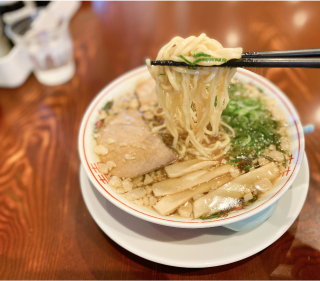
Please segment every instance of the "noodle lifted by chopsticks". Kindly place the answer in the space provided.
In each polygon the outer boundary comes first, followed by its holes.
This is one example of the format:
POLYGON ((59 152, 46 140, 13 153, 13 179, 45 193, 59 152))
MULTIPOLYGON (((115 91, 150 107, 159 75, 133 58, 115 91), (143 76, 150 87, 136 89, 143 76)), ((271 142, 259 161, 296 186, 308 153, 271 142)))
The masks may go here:
POLYGON ((230 138, 224 131, 220 129, 220 124, 228 128, 232 135, 234 130, 220 120, 222 112, 226 107, 229 101, 228 90, 228 86, 236 71, 236 68, 210 67, 196 67, 192 65, 194 64, 205 66, 219 65, 231 59, 241 58, 242 48, 223 48, 218 41, 208 38, 204 33, 198 37, 192 36, 188 38, 175 37, 161 49, 156 60, 168 60, 189 62, 190 67, 151 66, 149 60, 147 60, 149 71, 156 82, 156 89, 159 105, 164 110, 165 120, 165 124, 161 126, 153 128, 153 132, 157 132, 165 127, 173 137, 172 147, 176 149, 182 157, 188 152, 193 154, 200 158, 201 156, 207 159, 215 159, 226 152, 229 148, 230 138), (219 135, 223 137, 218 141, 212 142, 212 138, 219 135), (219 155, 213 154, 219 150, 219 155), (186 134, 187 132, 187 137, 181 137, 186 134))

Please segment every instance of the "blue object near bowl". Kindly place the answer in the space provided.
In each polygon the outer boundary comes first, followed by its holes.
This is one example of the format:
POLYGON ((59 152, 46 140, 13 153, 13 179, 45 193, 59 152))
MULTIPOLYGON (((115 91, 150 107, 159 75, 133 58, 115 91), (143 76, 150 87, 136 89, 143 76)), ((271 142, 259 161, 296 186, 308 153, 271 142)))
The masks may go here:
POLYGON ((277 206, 278 201, 276 201, 276 202, 264 210, 257 214, 253 216, 248 218, 231 224, 225 225, 223 225, 223 227, 236 231, 244 231, 259 225, 269 218, 274 212, 277 206))
POLYGON ((316 127, 312 124, 308 124, 308 125, 303 126, 303 130, 304 134, 306 134, 314 132, 315 128, 316 127))

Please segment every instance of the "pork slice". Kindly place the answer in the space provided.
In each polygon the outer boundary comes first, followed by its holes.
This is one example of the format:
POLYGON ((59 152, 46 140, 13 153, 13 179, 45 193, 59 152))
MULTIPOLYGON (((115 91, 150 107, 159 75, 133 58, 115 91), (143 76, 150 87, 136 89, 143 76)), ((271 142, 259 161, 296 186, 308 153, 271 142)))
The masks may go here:
POLYGON ((156 93, 155 89, 156 85, 155 81, 152 78, 140 84, 136 89, 136 93, 139 99, 140 104, 143 105, 158 104, 157 96, 156 93))
POLYGON ((128 117, 129 116, 136 121, 129 123, 125 121, 129 118, 123 118, 120 114, 113 119, 114 123, 112 124, 108 123, 100 132, 100 136, 96 139, 99 145, 104 145, 108 150, 108 155, 99 156, 103 162, 114 161, 116 165, 111 171, 109 175, 116 175, 120 177, 132 178, 150 172, 175 161, 177 157, 163 142, 159 136, 151 133, 149 129, 143 121, 140 115, 131 112, 127 112, 128 117), (111 137, 115 142, 110 144, 108 141, 111 137), (142 120, 143 124, 139 121, 139 117, 142 120), (121 123, 124 119, 125 122, 121 123))
POLYGON ((142 118, 141 114, 139 111, 131 109, 130 109, 125 112, 117 114, 114 118, 109 121, 107 125, 123 124, 142 127, 146 126, 146 124, 142 118))

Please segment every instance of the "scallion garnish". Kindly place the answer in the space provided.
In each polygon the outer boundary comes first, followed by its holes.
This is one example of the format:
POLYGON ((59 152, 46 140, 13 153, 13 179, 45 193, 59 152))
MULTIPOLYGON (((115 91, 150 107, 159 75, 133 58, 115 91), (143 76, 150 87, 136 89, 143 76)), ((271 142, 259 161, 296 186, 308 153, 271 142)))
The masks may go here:
POLYGON ((227 59, 223 58, 210 58, 212 57, 206 58, 201 58, 194 61, 193 63, 191 62, 182 55, 178 56, 188 64, 192 66, 194 66, 198 63, 202 61, 212 61, 225 62, 223 63, 227 62, 227 59))
POLYGON ((108 101, 104 107, 104 109, 107 113, 109 110, 112 106, 113 102, 111 101, 109 101, 109 103, 108 101))
POLYGON ((232 210, 228 210, 230 211, 222 211, 211 215, 207 217, 201 217, 202 220, 207 220, 220 217, 221 215, 226 214, 232 210))
POLYGON ((243 170, 248 170, 256 166, 252 165, 250 166, 244 167, 243 170))
POLYGON ((244 86, 240 83, 231 83, 228 89, 230 100, 226 108, 222 114, 222 120, 234 129, 235 133, 235 137, 231 141, 231 147, 227 155, 228 164, 235 166, 235 163, 238 163, 242 170, 249 169, 250 163, 243 166, 240 162, 232 161, 230 159, 242 159, 246 158, 253 159, 259 157, 263 157, 270 161, 273 161, 273 159, 263 154, 264 150, 271 145, 275 145, 278 150, 283 153, 282 149, 280 147, 280 135, 278 131, 278 122, 274 120, 271 114, 267 109, 267 107, 259 97, 248 97, 245 92, 244 86))
POLYGON ((212 61, 225 62, 223 63, 227 62, 227 60, 223 58, 202 58, 198 59, 191 64, 195 65, 200 62, 203 61, 212 61))
POLYGON ((179 57, 187 63, 187 64, 192 65, 193 65, 190 61, 185 58, 184 56, 180 55, 179 57))
POLYGON ((227 161, 227 165, 228 164, 232 166, 238 166, 240 162, 241 161, 233 162, 227 161))
POLYGON ((263 155, 261 156, 271 162, 274 162, 274 160, 270 157, 266 155, 263 155))
POLYGON ((256 195, 254 195, 252 199, 247 202, 252 203, 254 203, 256 200, 257 202, 258 196, 256 195))
POLYGON ((201 57, 211 57, 211 55, 203 53, 204 52, 200 52, 198 53, 194 51, 189 52, 192 54, 194 58, 201 57))

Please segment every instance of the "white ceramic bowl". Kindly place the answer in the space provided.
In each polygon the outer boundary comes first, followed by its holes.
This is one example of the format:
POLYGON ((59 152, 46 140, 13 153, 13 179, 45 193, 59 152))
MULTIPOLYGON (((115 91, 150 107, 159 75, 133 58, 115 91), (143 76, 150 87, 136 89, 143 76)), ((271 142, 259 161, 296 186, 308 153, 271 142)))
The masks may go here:
POLYGON ((142 78, 149 78, 150 74, 145 66, 133 70, 121 76, 103 89, 93 100, 86 111, 80 127, 78 145, 81 162, 90 180, 100 193, 107 199, 115 205, 129 214, 150 222, 173 227, 188 228, 199 228, 214 227, 234 223, 246 219, 255 215, 264 210, 276 202, 286 191, 290 187, 298 173, 301 165, 304 152, 304 136, 302 127, 297 112, 285 94, 273 84, 264 78, 252 72, 242 69, 238 69, 235 78, 243 82, 249 82, 261 88, 266 95, 275 98, 278 106, 285 114, 289 121, 289 126, 290 136, 292 140, 292 156, 288 169, 281 176, 272 190, 265 194, 255 203, 237 212, 226 214, 222 217, 211 220, 193 220, 176 216, 161 216, 155 210, 145 207, 141 207, 127 200, 108 185, 108 179, 97 170, 97 163, 99 161, 93 151, 93 147, 95 142, 93 135, 94 127, 99 110, 110 100, 119 95, 122 95, 134 89, 138 80, 142 78))

